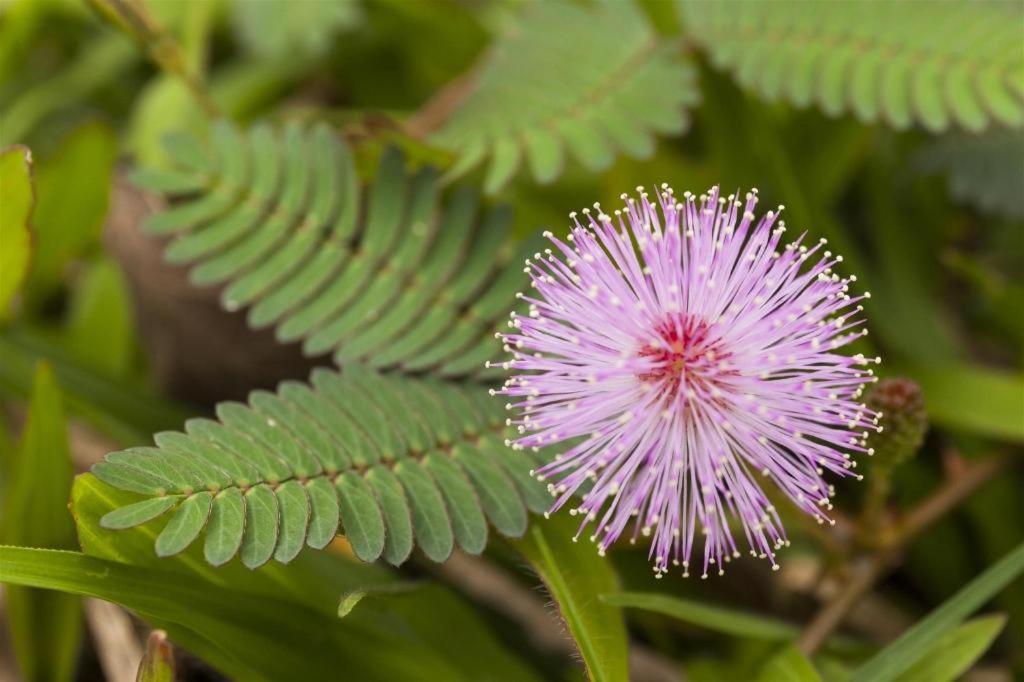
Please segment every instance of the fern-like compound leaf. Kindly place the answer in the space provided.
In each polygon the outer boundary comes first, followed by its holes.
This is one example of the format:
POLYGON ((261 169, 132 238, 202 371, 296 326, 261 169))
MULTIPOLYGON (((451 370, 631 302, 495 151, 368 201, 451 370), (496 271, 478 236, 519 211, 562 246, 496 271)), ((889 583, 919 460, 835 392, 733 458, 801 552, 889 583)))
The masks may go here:
POLYGON ((731 71, 740 83, 769 99, 782 99, 801 107, 815 104, 831 116, 850 112, 863 122, 883 121, 900 130, 916 123, 932 131, 943 131, 955 125, 976 132, 997 124, 1014 127, 1024 126, 1024 50, 1020 49, 1024 15, 1014 3, 955 1, 945 2, 809 2, 708 2, 701 0, 679 0, 688 36, 705 49, 716 66, 731 71))
POLYGON ((358 361, 377 367, 445 376, 484 376, 484 363, 501 351, 493 336, 526 280, 521 267, 506 267, 533 252, 530 244, 516 248, 509 239, 511 212, 507 207, 484 208, 477 193, 462 187, 443 197, 436 170, 427 167, 411 173, 399 151, 393 148, 384 151, 371 186, 359 180, 350 147, 324 124, 307 129, 297 124, 287 124, 281 133, 262 123, 245 133, 227 122, 216 124, 208 144, 186 135, 169 139, 168 150, 177 165, 173 170, 141 170, 133 177, 139 185, 169 194, 174 203, 143 223, 144 232, 170 239, 165 256, 172 263, 191 264, 190 279, 198 285, 221 285, 221 302, 228 311, 248 307, 248 322, 258 328, 274 325, 280 341, 303 340, 308 355, 332 353, 339 364, 358 361))
POLYGON ((194 419, 187 422, 183 433, 158 433, 155 448, 134 448, 109 454, 92 469, 96 477, 117 488, 141 494, 142 500, 108 513, 100 522, 109 529, 129 528, 169 514, 154 548, 161 557, 179 553, 202 536, 205 560, 217 566, 237 556, 252 569, 273 559, 287 564, 305 547, 323 548, 341 531, 358 557, 369 562, 381 557, 395 566, 407 559, 415 544, 432 560, 444 561, 456 546, 478 555, 486 544, 489 525, 506 536, 520 536, 526 529, 528 511, 543 512, 551 502, 546 488, 528 475, 546 455, 513 451, 504 445, 505 417, 502 407, 479 386, 380 373, 355 364, 341 373, 324 369, 314 371, 311 383, 284 382, 276 393, 256 391, 246 404, 224 403, 217 408, 218 420, 194 419))
POLYGON ((698 101, 695 68, 683 58, 677 45, 661 41, 632 0, 603 0, 588 5, 562 0, 528 4, 518 24, 498 39, 475 75, 473 88, 459 108, 433 136, 433 142, 457 151, 459 158, 450 174, 457 175, 487 162, 485 189, 494 193, 513 177, 525 161, 538 182, 553 181, 562 171, 569 153, 587 170, 598 171, 607 168, 619 153, 645 158, 654 152, 654 134, 680 133, 688 124, 687 109, 698 101))
POLYGON ((924 172, 944 172, 948 178, 950 192, 954 199, 982 210, 1014 218, 1024 218, 1024 134, 1018 131, 994 130, 981 135, 952 135, 938 140, 919 154, 915 164, 924 172))

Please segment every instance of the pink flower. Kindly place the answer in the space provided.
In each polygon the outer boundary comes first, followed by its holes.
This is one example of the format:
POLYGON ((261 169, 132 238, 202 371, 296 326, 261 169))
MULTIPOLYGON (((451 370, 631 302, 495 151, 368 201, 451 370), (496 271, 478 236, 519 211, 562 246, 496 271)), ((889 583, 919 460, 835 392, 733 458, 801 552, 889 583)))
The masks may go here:
POLYGON ((846 356, 836 351, 863 334, 861 296, 847 293, 855 277, 842 278, 831 269, 842 259, 825 249, 825 239, 807 246, 803 236, 783 246, 785 227, 774 210, 755 220, 756 189, 744 197, 720 197, 717 186, 698 199, 687 191, 681 204, 665 184, 655 203, 644 192, 611 215, 585 208, 565 242, 545 232, 554 247, 526 262, 536 294, 528 297, 529 316, 513 315, 505 343, 513 358, 503 365, 515 373, 498 393, 511 397, 520 436, 509 444, 518 449, 559 445, 565 452, 534 473, 555 496, 552 512, 570 503, 570 513, 583 516, 578 537, 587 529, 601 554, 625 532, 651 537, 650 554, 658 577, 677 564, 686 576, 697 530, 703 535, 703 573, 738 556, 741 532, 752 555, 768 558, 777 569, 776 551, 788 543, 778 514, 757 479, 768 478, 800 509, 825 523, 833 491, 824 474, 850 475, 854 453, 869 452, 865 439, 880 417, 859 401, 864 384, 875 381, 863 355, 846 356))

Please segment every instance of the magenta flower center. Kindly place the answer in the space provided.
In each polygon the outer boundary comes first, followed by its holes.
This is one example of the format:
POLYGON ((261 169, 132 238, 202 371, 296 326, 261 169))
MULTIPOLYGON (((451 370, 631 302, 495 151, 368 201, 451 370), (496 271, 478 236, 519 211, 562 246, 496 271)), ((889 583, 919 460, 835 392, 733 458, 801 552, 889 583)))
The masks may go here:
POLYGON ((690 400, 711 400, 717 398, 729 376, 736 376, 736 371, 729 366, 730 353, 726 345, 709 324, 698 318, 679 313, 672 315, 655 328, 656 339, 640 347, 636 356, 644 367, 637 374, 638 379, 648 385, 657 392, 657 396, 667 405, 677 400, 684 409, 690 400))

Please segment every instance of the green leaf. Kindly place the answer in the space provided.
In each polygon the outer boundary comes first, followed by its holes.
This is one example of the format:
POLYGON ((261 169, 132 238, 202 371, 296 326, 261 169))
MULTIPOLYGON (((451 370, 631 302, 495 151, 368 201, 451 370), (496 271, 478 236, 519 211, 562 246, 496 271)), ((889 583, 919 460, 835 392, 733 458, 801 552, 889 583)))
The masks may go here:
POLYGON ((251 569, 261 566, 273 556, 280 530, 280 520, 278 499, 267 485, 257 485, 245 493, 246 511, 246 518, 241 554, 243 564, 251 569))
POLYGON ((451 522, 442 495, 430 477, 415 463, 409 464, 403 462, 395 467, 395 475, 402 484, 408 498, 412 524, 416 541, 427 557, 436 562, 444 562, 450 555, 454 546, 454 535, 451 522))
POLYGON ((375 500, 364 479, 350 472, 343 474, 337 484, 340 501, 340 512, 346 536, 351 544, 356 556, 365 561, 374 561, 383 551, 385 540, 385 528, 382 516, 375 500))
POLYGON ((184 550, 195 540, 209 519, 212 506, 212 494, 206 490, 187 497, 177 508, 174 515, 158 538, 155 547, 157 555, 162 557, 171 556, 184 550))
POLYGON ((165 496, 145 499, 141 501, 113 511, 103 517, 100 522, 101 527, 113 530, 119 530, 134 527, 147 522, 161 515, 176 506, 182 500, 181 496, 165 496))
POLYGON ((91 265, 72 292, 69 315, 65 334, 71 353, 85 366, 112 377, 125 376, 132 368, 137 350, 134 328, 126 285, 120 272, 110 260, 102 259, 91 265))
POLYGON ((444 198, 436 171, 426 167, 414 173, 396 147, 382 151, 373 183, 363 188, 348 144, 323 123, 308 129, 292 122, 279 132, 264 123, 244 132, 224 120, 214 125, 207 141, 181 135, 171 138, 167 149, 175 168, 135 173, 136 182, 181 198, 170 208, 147 219, 142 228, 152 234, 172 236, 165 255, 175 263, 192 264, 191 279, 199 286, 225 283, 220 302, 228 311, 248 307, 248 322, 255 327, 275 326, 280 341, 304 340, 303 352, 317 356, 331 351, 339 365, 365 361, 377 367, 447 376, 494 377, 484 364, 502 352, 494 336, 527 279, 519 267, 506 267, 532 253, 527 245, 516 250, 507 239, 508 208, 481 208, 476 193, 460 187, 444 198))
MULTIPOLYGON (((138 500, 140 495, 121 492, 86 474, 76 479, 71 501, 82 549, 105 563, 68 567, 72 591, 111 590, 96 595, 128 606, 155 627, 164 628, 172 639, 235 679, 330 679, 340 668, 357 679, 466 680, 490 678, 502 680, 536 679, 529 669, 502 647, 470 607, 439 585, 430 585, 389 599, 369 600, 342 620, 336 615, 340 596, 364 589, 370 592, 399 579, 393 572, 342 557, 334 552, 304 553, 287 565, 272 564, 252 572, 236 560, 214 568, 203 559, 204 548, 197 544, 172 558, 160 559, 152 552, 153 542, 163 529, 164 517, 125 531, 109 531, 100 526, 99 519, 138 500), (457 641, 450 637, 451 632, 465 633, 457 641)), ((50 578, 66 564, 63 558, 40 557, 35 580, 50 578)), ((9 571, 4 550, 0 550, 0 580, 19 581, 23 578, 9 571)))
POLYGON ((981 657, 1004 628, 1007 620, 1002 614, 976 618, 967 622, 940 638, 934 645, 931 651, 923 656, 916 664, 897 677, 898 682, 951 682, 961 677, 977 659, 981 657))
POLYGON ((113 167, 117 151, 117 141, 110 128, 98 123, 87 123, 77 128, 65 138, 52 156, 39 160, 36 182, 37 202, 33 219, 36 251, 28 282, 29 292, 36 300, 51 294, 64 279, 64 269, 70 261, 98 247, 103 223, 107 210, 113 167))
POLYGON ((688 124, 683 110, 697 102, 696 71, 675 43, 662 43, 641 11, 632 1, 608 0, 585 5, 563 0, 539 3, 527 3, 519 17, 498 37, 480 65, 450 87, 462 89, 468 76, 473 81, 471 91, 459 107, 432 136, 433 141, 460 154, 452 175, 464 173, 487 158, 489 164, 485 185, 488 194, 502 189, 526 160, 538 182, 550 182, 562 172, 567 150, 590 172, 607 168, 618 154, 646 155, 653 150, 647 139, 655 133, 681 133, 688 124))
POLYGON ((382 557, 393 565, 400 565, 408 558, 413 548, 413 532, 411 514, 406 496, 401 484, 392 472, 385 467, 378 466, 371 469, 365 474, 365 478, 375 493, 387 530, 382 557))
POLYGON ((308 528, 310 515, 309 500, 304 487, 298 480, 292 479, 279 486, 275 492, 278 501, 280 517, 279 535, 274 555, 274 559, 282 563, 288 563, 300 552, 304 544, 308 528))
POLYGON ((0 205, 0 243, 4 244, 0 256, 0 319, 6 317, 13 297, 19 291, 27 273, 32 253, 30 222, 35 201, 32 179, 32 156, 29 148, 19 145, 0 151, 0 192, 4 198, 0 205))
POLYGON ((1024 572, 1024 544, 1021 544, 989 568, 887 647, 856 669, 849 682, 888 682, 909 670, 929 654, 940 640, 951 632, 967 617, 983 605, 1024 572))
POLYGON ((30 394, 33 369, 37 361, 44 360, 51 364, 63 390, 64 401, 69 411, 85 420, 115 441, 126 445, 141 443, 151 434, 181 423, 189 416, 189 411, 156 395, 153 391, 125 379, 114 381, 84 366, 64 348, 48 341, 40 335, 18 328, 0 331, 0 393, 15 397, 26 397, 30 394))
POLYGON ((103 32, 79 47, 79 53, 67 61, 68 66, 51 76, 34 83, 24 83, 24 88, 9 104, 5 102, 4 125, 0 127, 0 146, 26 141, 41 120, 57 111, 85 101, 89 94, 116 81, 139 61, 139 50, 123 36, 107 32, 103 32))
POLYGON ((306 541, 309 546, 315 549, 321 549, 325 547, 333 540, 337 533, 340 520, 339 516, 340 512, 338 496, 335 488, 326 479, 318 478, 312 480, 307 484, 306 491, 310 499, 311 515, 306 541))
POLYGON ((593 546, 572 541, 575 530, 573 521, 568 516, 556 516, 551 519, 532 524, 522 539, 512 541, 513 546, 524 556, 543 581, 556 604, 581 654, 590 678, 595 681, 628 679, 628 656, 625 624, 620 610, 604 603, 594 596, 618 591, 618 579, 610 562, 599 556, 593 546))
POLYGON ((436 453, 425 456, 423 466, 433 477, 444 498, 449 511, 454 534, 462 548, 469 554, 481 554, 487 543, 487 524, 475 491, 458 466, 447 456, 441 453, 436 453))
POLYGON ((815 3, 799 2, 775 3, 713 3, 700 0, 679 0, 687 36, 706 50, 715 66, 729 70, 742 85, 773 99, 780 98, 802 107, 814 101, 828 114, 852 113, 864 122, 884 121, 897 128, 905 128, 913 121, 936 133, 954 125, 975 132, 1000 124, 1018 128, 1024 125, 1024 91, 1019 14, 999 3, 952 2, 932 3, 870 3, 848 2, 815 3))
POLYGON ((770 659, 759 672, 758 682, 820 682, 821 678, 809 660, 794 646, 790 646, 770 659))
POLYGON ((768 640, 786 640, 795 638, 799 633, 799 629, 786 623, 770 618, 687 599, 654 593, 622 592, 604 594, 600 597, 603 602, 613 606, 642 609, 663 614, 703 628, 738 637, 768 640))
POLYGON ((230 488, 215 496, 204 547, 204 557, 212 565, 219 566, 233 558, 240 548, 243 536, 245 517, 245 505, 241 494, 237 488, 230 488))
POLYGON ((222 422, 200 419, 187 421, 185 433, 161 432, 155 436, 157 448, 135 448, 108 454, 92 471, 109 485, 146 496, 102 518, 103 527, 125 529, 166 514, 170 517, 156 544, 157 555, 169 556, 183 551, 205 531, 205 560, 217 566, 239 553, 244 564, 253 569, 272 559, 287 564, 306 546, 324 548, 341 528, 358 558, 370 562, 382 555, 396 565, 407 559, 415 541, 435 562, 447 559, 457 543, 464 550, 478 555, 487 543, 489 518, 502 534, 521 535, 527 519, 526 501, 550 499, 543 486, 524 473, 532 465, 503 444, 505 411, 485 388, 431 379, 381 375, 365 368, 351 367, 341 373, 320 369, 314 372, 311 387, 287 381, 277 394, 254 391, 249 406, 223 402, 216 411, 222 422))
POLYGON ((278 59, 313 58, 322 56, 329 50, 336 39, 335 34, 358 23, 360 17, 359 4, 350 0, 321 0, 317 2, 292 3, 287 0, 232 0, 232 16, 236 33, 244 48, 256 55, 278 59))
MULTIPOLYGON (((36 371, 27 422, 7 480, 0 537, 4 543, 56 548, 74 547, 76 543, 72 520, 66 508, 73 475, 60 392, 52 371, 46 364, 40 364, 36 371)), ((75 672, 81 635, 81 606, 78 598, 22 587, 12 587, 5 593, 15 656, 25 680, 71 680, 75 672)))
POLYGON ((919 368, 907 370, 907 374, 920 384, 924 393, 926 410, 931 421, 953 429, 959 429, 991 437, 1024 443, 1024 420, 1021 416, 1024 405, 1024 376, 975 366, 952 366, 947 368, 919 368))
POLYGON ((146 649, 142 658, 136 678, 136 682, 174 682, 176 678, 174 655, 173 648, 167 638, 166 633, 161 630, 152 631, 147 640, 146 649))
POLYGON ((294 675, 317 680, 331 665, 346 660, 338 654, 346 648, 351 659, 345 666, 353 675, 371 675, 366 679, 379 679, 380 672, 372 673, 373 666, 384 662, 375 661, 357 648, 360 640, 366 647, 366 638, 357 631, 347 644, 332 636, 331 646, 308 647, 310 641, 323 641, 324 637, 314 626, 328 628, 328 617, 309 608, 266 595, 247 594, 225 586, 219 587, 185 574, 120 563, 70 552, 0 546, 0 574, 4 582, 97 597, 123 605, 156 622, 163 623, 173 638, 225 670, 248 679, 287 679, 294 675), (219 653, 211 642, 225 649, 225 653, 219 653), (234 653, 239 659, 233 660, 224 654, 234 653))
POLYGON ((957 135, 940 138, 920 152, 914 160, 914 165, 923 172, 942 172, 947 175, 950 195, 958 202, 976 207, 984 211, 1019 219, 1024 217, 1024 195, 1018 190, 1024 183, 1024 135, 1012 130, 998 129, 979 135, 957 135))

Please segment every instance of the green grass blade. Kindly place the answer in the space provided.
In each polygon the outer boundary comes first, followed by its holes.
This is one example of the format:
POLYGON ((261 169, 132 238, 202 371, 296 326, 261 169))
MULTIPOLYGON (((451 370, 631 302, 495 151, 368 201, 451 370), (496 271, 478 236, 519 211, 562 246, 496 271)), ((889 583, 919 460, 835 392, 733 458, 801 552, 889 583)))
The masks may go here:
POLYGON ((1024 572, 1024 542, 975 579, 895 641, 854 671, 849 682, 888 682, 910 669, 931 651, 936 642, 959 625, 963 619, 978 609, 1024 572))
MULTIPOLYGON (((48 365, 40 364, 36 370, 28 416, 19 446, 14 454, 11 470, 4 480, 2 526, 0 530, 0 540, 6 543, 54 548, 70 548, 76 545, 72 520, 66 508, 73 474, 60 391, 52 370, 48 365)), ((7 611, 15 656, 25 680, 53 680, 59 682, 72 679, 76 668, 81 631, 81 606, 78 598, 22 587, 11 587, 7 592, 7 611)))
POLYGON ((965 623, 936 641, 931 651, 896 679, 900 682, 952 682, 965 673, 977 659, 981 657, 1005 627, 1007 619, 1005 615, 998 614, 976 618, 965 623))

